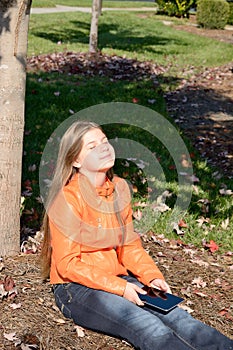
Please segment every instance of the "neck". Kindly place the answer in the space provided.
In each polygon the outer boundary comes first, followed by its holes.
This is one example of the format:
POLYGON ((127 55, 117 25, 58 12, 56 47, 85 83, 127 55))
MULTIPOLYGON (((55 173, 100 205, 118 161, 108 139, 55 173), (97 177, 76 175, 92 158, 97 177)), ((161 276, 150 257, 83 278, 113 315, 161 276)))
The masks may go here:
POLYGON ((94 173, 92 172, 82 171, 80 168, 80 173, 86 176, 91 183, 94 187, 99 187, 103 185, 105 181, 106 177, 106 173, 104 172, 98 172, 94 173))

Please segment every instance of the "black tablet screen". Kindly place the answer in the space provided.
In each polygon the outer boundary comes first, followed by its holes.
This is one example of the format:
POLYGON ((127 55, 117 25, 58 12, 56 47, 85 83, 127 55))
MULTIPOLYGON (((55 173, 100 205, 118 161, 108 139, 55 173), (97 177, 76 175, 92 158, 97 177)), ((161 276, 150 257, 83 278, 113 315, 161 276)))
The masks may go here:
POLYGON ((158 309, 167 312, 174 308, 176 306, 184 300, 184 299, 172 294, 161 291, 154 288, 146 287, 142 288, 147 291, 147 294, 139 294, 140 299, 147 305, 158 309))

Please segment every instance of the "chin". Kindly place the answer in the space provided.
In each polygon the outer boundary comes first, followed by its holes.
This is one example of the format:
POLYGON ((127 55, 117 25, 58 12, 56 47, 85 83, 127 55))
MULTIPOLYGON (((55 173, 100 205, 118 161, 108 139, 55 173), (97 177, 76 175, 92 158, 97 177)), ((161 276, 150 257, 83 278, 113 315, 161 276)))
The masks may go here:
POLYGON ((105 172, 112 168, 113 167, 115 163, 115 159, 114 159, 110 161, 109 161, 102 165, 99 169, 99 171, 105 171, 105 172))

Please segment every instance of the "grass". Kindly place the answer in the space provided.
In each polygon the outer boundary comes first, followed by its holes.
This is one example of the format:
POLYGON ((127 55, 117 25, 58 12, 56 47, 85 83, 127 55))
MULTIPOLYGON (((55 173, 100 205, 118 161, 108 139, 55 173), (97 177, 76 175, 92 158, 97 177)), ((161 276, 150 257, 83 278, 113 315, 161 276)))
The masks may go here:
MULTIPOLYGON (((123 12, 119 14, 105 13, 100 22, 99 43, 101 50, 106 53, 135 57, 141 60, 152 60, 165 66, 172 63, 176 68, 177 75, 163 81, 162 85, 158 88, 154 87, 152 80, 144 79, 138 82, 122 81, 113 82, 107 77, 85 77, 55 73, 28 73, 27 78, 26 111, 22 186, 25 197, 23 220, 24 225, 36 230, 41 217, 42 206, 39 202, 38 171, 42 152, 47 141, 54 129, 63 121, 70 116, 71 110, 77 112, 88 107, 107 102, 132 102, 134 98, 138 98, 140 104, 155 110, 169 119, 166 113, 166 106, 161 91, 161 87, 165 90, 170 88, 169 81, 175 80, 179 81, 178 74, 187 64, 198 67, 219 65, 231 61, 232 46, 205 38, 199 37, 179 31, 175 31, 150 14, 145 17, 130 13, 123 12), (149 99, 155 99, 157 103, 150 105, 149 99)), ((233 223, 231 219, 228 225, 224 225, 226 218, 232 219, 233 196, 219 196, 219 190, 223 182, 227 188, 232 188, 232 181, 223 178, 219 180, 214 177, 213 170, 202 160, 179 130, 178 131, 185 141, 189 151, 193 156, 192 161, 195 174, 200 180, 196 185, 188 211, 183 217, 188 226, 182 239, 186 242, 201 246, 204 239, 208 242, 212 239, 219 244, 221 252, 233 249, 233 223), (203 199, 208 199, 210 206, 209 212, 205 212, 206 207, 202 203, 203 199), (200 227, 198 220, 202 217, 207 218, 200 227)), ((82 51, 87 51, 90 14, 71 13, 69 14, 37 15, 31 16, 29 39, 29 54, 48 53, 65 50, 82 51), (62 44, 58 45, 59 40, 62 44)), ((174 161, 168 151, 159 140, 130 126, 115 128, 106 130, 110 138, 119 137, 132 138, 157 155, 166 179, 166 188, 172 192, 172 196, 166 200, 167 205, 173 208, 178 191, 177 180, 178 175, 174 165, 174 161)), ((135 187, 134 201, 144 201, 146 190, 143 171, 130 161, 130 168, 124 161, 118 160, 116 164, 116 172, 131 181, 135 187)), ((176 234, 172 230, 168 230, 168 223, 171 215, 169 211, 162 214, 153 227, 153 231, 177 238, 176 234)), ((143 218, 145 222, 150 220, 151 211, 149 206, 143 212, 143 218)))
MULTIPOLYGON (((57 5, 69 6, 80 7, 91 7, 92 5, 92 0, 78 0, 80 1, 74 0, 33 0, 32 5, 32 7, 36 8, 41 7, 54 7, 57 5)), ((116 1, 112 0, 114 1, 104 1, 103 6, 103 7, 108 8, 124 8, 128 7, 130 8, 149 7, 155 7, 156 9, 156 4, 152 2, 134 1, 116 1)))
MULTIPOLYGON (((164 25, 163 22, 154 15, 150 13, 144 13, 143 17, 140 14, 124 12, 118 13, 107 12, 100 18, 99 25, 99 48, 103 53, 120 55, 138 59, 139 60, 152 60, 160 64, 166 65, 171 63, 182 69, 184 65, 191 65, 197 67, 219 65, 229 62, 232 58, 232 45, 181 31, 176 31, 170 26, 164 25)), ((28 49, 28 55, 56 52, 65 50, 70 51, 87 51, 89 44, 90 14, 76 12, 78 13, 64 13, 40 15, 31 15, 28 49)))

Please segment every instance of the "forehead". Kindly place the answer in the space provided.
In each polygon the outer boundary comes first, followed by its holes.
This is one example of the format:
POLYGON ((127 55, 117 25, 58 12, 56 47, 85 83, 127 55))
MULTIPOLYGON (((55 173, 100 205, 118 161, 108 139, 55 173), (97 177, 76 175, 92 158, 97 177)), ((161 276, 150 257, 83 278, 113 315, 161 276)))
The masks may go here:
POLYGON ((102 131, 102 130, 98 128, 94 128, 90 130, 83 136, 83 144, 85 145, 91 142, 94 142, 100 140, 106 136, 102 131))

